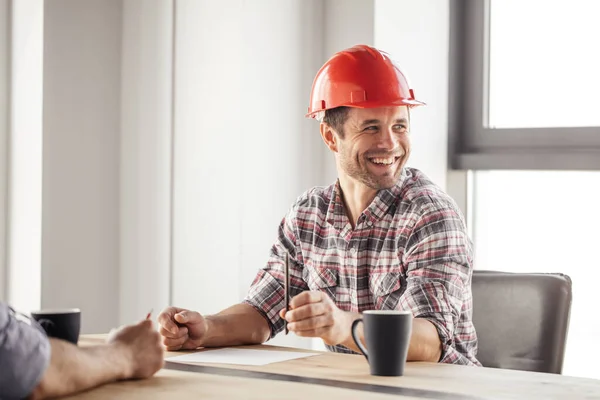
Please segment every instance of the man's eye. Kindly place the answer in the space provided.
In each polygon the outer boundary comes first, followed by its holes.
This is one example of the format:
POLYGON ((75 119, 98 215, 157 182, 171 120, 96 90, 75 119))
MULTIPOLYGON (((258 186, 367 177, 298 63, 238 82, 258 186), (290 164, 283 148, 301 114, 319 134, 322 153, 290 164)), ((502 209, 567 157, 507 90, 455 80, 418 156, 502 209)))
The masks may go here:
POLYGON ((400 124, 398 124, 394 126, 394 129, 399 130, 403 130, 407 129, 406 125, 400 124))
POLYGON ((365 128, 364 131, 376 131, 378 129, 377 126, 369 126, 365 128))

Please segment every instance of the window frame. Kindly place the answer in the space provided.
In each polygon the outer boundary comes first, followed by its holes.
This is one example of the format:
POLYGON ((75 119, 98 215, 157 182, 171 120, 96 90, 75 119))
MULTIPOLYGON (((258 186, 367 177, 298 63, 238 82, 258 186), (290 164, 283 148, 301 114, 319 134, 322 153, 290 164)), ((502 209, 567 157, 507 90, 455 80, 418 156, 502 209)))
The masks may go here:
POLYGON ((472 169, 476 170, 499 169, 600 170, 600 126, 586 127, 492 128, 488 127, 489 103, 489 55, 490 37, 489 33, 490 11, 490 0, 450 0, 449 87, 449 160, 451 169, 472 169))

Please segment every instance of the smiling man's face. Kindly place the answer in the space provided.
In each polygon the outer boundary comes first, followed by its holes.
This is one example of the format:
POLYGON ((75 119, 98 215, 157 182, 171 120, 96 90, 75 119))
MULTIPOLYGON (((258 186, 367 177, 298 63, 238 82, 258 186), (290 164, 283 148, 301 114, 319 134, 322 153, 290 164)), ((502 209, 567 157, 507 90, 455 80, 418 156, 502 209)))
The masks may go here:
POLYGON ((392 187, 396 184, 402 172, 402 168, 405 164, 410 154, 409 127, 409 114, 407 106, 398 106, 366 109, 350 108, 342 131, 337 136, 337 151, 336 155, 340 172, 372 189, 378 190, 392 187))

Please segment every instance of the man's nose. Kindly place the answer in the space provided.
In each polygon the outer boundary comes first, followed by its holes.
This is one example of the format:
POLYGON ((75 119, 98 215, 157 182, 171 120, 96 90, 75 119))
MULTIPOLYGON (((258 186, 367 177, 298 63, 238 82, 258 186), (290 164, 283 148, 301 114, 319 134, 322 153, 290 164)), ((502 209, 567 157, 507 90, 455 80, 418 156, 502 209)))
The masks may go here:
POLYGON ((380 129, 377 148, 390 151, 396 148, 398 144, 398 139, 397 137, 391 128, 380 129))

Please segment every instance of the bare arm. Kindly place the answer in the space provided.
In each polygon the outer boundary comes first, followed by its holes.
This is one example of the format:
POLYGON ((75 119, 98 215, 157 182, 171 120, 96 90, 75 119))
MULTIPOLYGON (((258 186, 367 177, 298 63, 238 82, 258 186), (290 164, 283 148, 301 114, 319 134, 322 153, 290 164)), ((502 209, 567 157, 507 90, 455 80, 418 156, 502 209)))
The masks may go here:
POLYGON ((227 346, 249 344, 261 344, 270 338, 270 328, 264 317, 250 305, 246 304, 237 304, 222 311, 218 314, 206 317, 207 323, 207 333, 203 341, 202 346, 209 347, 227 346))
POLYGON ((250 305, 242 303, 230 307, 214 315, 204 316, 196 312, 174 307, 167 308, 159 316, 160 332, 163 337, 163 343, 170 352, 184 349, 194 349, 200 347, 214 347, 264 343, 270 336, 270 326, 264 317, 250 305))
POLYGON ((107 345, 85 348, 80 348, 64 341, 54 339, 50 339, 51 347, 51 358, 50 363, 41 381, 35 389, 31 396, 32 399, 39 399, 62 396, 98 386, 104 383, 127 378, 131 375, 131 368, 125 358, 123 351, 114 345, 107 345))
POLYGON ((124 379, 149 377, 163 366, 163 351, 160 345, 158 332, 153 329, 151 320, 147 320, 135 325, 125 327, 116 332, 109 340, 108 344, 91 347, 78 347, 67 342, 55 339, 50 339, 51 349, 51 357, 49 365, 40 382, 30 395, 30 399, 42 399, 67 395, 95 387, 106 383, 124 379))
MULTIPOLYGON (((422 318, 413 318, 412 330, 407 357, 407 361, 422 361, 437 362, 440 360, 442 348, 440 339, 437 330, 433 324, 427 320, 422 318)), ((351 336, 341 344, 352 350, 361 353, 351 336)), ((361 324, 357 330, 361 341, 364 346, 364 332, 361 324)), ((360 314, 353 313, 351 321, 360 318, 360 314)))
MULTIPOLYGON (((340 344, 356 352, 361 352, 352 339, 351 330, 353 322, 361 317, 360 313, 342 311, 334 303, 329 296, 319 291, 301 293, 292 299, 291 304, 292 310, 288 312, 281 311, 281 316, 287 320, 289 329, 300 336, 322 338, 326 344, 331 345, 340 344)), ((424 361, 439 362, 442 348, 438 332, 434 325, 428 320, 421 318, 413 318, 412 330, 407 357, 408 361, 424 361)), ((363 326, 359 325, 357 332, 362 343, 365 344, 363 326)))

